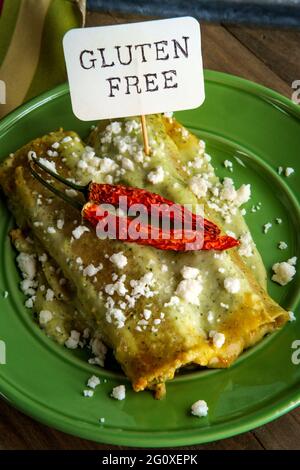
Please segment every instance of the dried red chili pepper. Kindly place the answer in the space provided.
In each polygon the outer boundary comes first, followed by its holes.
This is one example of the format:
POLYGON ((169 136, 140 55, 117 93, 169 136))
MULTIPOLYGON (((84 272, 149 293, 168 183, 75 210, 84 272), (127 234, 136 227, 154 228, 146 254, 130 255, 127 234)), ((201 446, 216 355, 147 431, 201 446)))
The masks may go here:
POLYGON ((231 248, 240 244, 237 240, 227 235, 223 236, 217 235, 213 236, 208 232, 204 228, 203 235, 199 237, 199 232, 193 229, 189 230, 184 229, 184 231, 172 228, 167 232, 167 238, 164 238, 164 231, 159 227, 143 224, 135 220, 109 213, 101 210, 101 204, 90 202, 84 205, 82 212, 83 217, 97 228, 98 223, 105 221, 107 229, 106 234, 116 239, 128 242, 134 242, 138 244, 150 246, 163 250, 182 251, 209 250, 223 250, 231 248), (139 234, 139 238, 132 238, 129 234, 133 232, 139 234), (113 232, 109 232, 110 227, 114 228, 113 232), (99 216, 99 208, 101 213, 99 216))
POLYGON ((176 251, 195 250, 224 250, 239 245, 239 241, 229 236, 222 236, 217 225, 199 215, 194 214, 183 206, 166 199, 159 195, 146 190, 122 185, 116 185, 91 183, 86 186, 80 186, 68 181, 42 164, 36 158, 32 158, 30 166, 32 174, 50 190, 74 206, 82 210, 82 216, 94 226, 97 226, 99 222, 105 220, 108 228, 112 226, 116 229, 112 235, 119 240, 151 246, 159 249, 176 251), (135 204, 142 204, 151 215, 163 216, 167 215, 173 223, 175 227, 168 227, 167 233, 163 229, 137 220, 112 214, 105 211, 98 215, 102 204, 110 204, 117 207, 122 196, 127 196, 127 207, 131 207, 135 204), (37 173, 33 167, 33 162, 56 179, 78 191, 82 192, 88 202, 82 207, 79 202, 67 196, 61 191, 54 188, 37 173), (191 228, 182 227, 182 223, 188 215, 191 228), (139 235, 137 238, 130 236, 130 229, 139 235), (176 222, 179 222, 180 229, 176 228, 176 222), (203 230, 199 231, 199 226, 203 226, 203 230), (172 207, 172 212, 167 208, 172 207))
POLYGON ((94 202, 111 204, 115 206, 119 204, 120 197, 127 197, 128 206, 129 208, 136 203, 141 204, 150 211, 153 216, 167 215, 173 223, 177 220, 182 223, 183 217, 191 217, 192 228, 195 230, 199 224, 203 221, 206 232, 210 233, 214 236, 220 233, 220 229, 216 225, 200 216, 193 213, 183 206, 165 198, 158 194, 150 192, 144 189, 121 185, 100 184, 91 182, 88 187, 88 200, 94 202), (165 206, 172 207, 171 213, 165 206))

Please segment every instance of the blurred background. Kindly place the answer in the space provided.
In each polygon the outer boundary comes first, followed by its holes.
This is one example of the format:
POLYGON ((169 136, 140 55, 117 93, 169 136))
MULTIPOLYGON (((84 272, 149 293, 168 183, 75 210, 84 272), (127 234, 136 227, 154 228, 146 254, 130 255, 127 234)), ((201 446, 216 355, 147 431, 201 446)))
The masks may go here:
POLYGON ((210 22, 242 23, 288 27, 300 27, 300 0, 191 0, 187 1, 179 0, 166 1, 156 0, 112 0, 108 2, 105 0, 87 0, 87 8, 91 11, 108 11, 124 13, 134 13, 146 16, 155 16, 166 17, 190 15, 202 20, 210 22))

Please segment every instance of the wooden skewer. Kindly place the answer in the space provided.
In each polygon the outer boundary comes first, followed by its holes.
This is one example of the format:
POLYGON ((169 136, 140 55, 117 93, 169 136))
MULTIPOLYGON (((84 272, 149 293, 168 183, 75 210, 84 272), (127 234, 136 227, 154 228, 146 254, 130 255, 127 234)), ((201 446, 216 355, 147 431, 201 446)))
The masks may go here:
POLYGON ((147 156, 150 155, 150 148, 148 138, 147 128, 146 124, 146 120, 145 115, 141 115, 141 123, 142 131, 144 146, 144 151, 147 156))

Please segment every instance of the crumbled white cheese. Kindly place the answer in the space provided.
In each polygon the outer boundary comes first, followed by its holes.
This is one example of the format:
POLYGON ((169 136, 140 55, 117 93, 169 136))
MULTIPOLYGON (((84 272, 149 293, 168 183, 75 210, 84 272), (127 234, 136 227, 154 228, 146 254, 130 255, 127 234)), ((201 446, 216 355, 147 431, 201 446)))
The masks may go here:
POLYGON ((233 165, 232 161, 228 160, 225 160, 224 163, 225 168, 229 169, 229 171, 233 171, 233 165))
POLYGON ((196 279, 198 276, 200 272, 198 268, 186 266, 184 266, 180 271, 183 278, 184 279, 196 279))
POLYGON ((8 291, 4 291, 3 294, 3 298, 6 299, 8 298, 9 294, 9 292, 8 291))
POLYGON ((101 159, 99 168, 101 173, 110 173, 114 171, 118 168, 118 166, 116 162, 110 158, 106 157, 105 157, 101 159))
POLYGON ((197 175, 192 177, 189 183, 189 186, 192 192, 199 198, 205 197, 210 186, 209 182, 202 176, 201 175, 197 175))
POLYGON ((33 280, 36 275, 37 266, 36 265, 36 260, 35 255, 22 252, 16 258, 18 266, 21 272, 24 279, 28 279, 33 280))
POLYGON ((207 416, 208 412, 208 406, 205 400, 197 400, 191 407, 191 414, 198 417, 202 417, 207 416))
POLYGON ((94 393, 94 391, 92 390, 84 390, 83 393, 84 397, 93 397, 94 393))
POLYGON ((129 158, 123 157, 122 160, 121 164, 123 169, 131 171, 135 170, 134 169, 134 164, 129 158))
POLYGON ((119 269, 123 269, 127 264, 127 257, 122 253, 124 252, 119 252, 114 254, 109 258, 112 263, 116 265, 119 269))
POLYGON ((239 207, 249 201, 249 200, 251 196, 251 188, 250 184, 243 184, 236 192, 235 204, 239 207))
POLYGON ((225 177, 223 181, 223 186, 221 190, 220 197, 221 200, 232 201, 236 199, 236 191, 234 187, 233 181, 231 178, 225 177))
POLYGON ((145 320, 149 320, 152 314, 151 310, 147 309, 144 309, 143 314, 143 315, 145 319, 145 320))
POLYGON ((152 171, 148 173, 147 179, 153 184, 158 184, 162 182, 163 182, 165 174, 164 173, 164 169, 160 166, 156 168, 157 169, 152 171))
POLYGON ((293 168, 289 167, 288 166, 285 170, 285 176, 288 177, 294 173, 295 171, 293 168))
POLYGON ((272 280, 283 286, 284 286, 290 282, 293 278, 296 273, 296 270, 294 266, 296 262, 297 258, 293 257, 286 262, 275 263, 272 267, 274 273, 272 277, 272 280))
POLYGON ((118 386, 113 388, 111 395, 114 398, 118 400, 124 400, 126 396, 126 389, 124 385, 120 385, 118 386))
POLYGON ((75 239, 79 239, 85 232, 89 232, 90 231, 88 227, 81 225, 77 227, 72 231, 72 235, 73 235, 75 239))
POLYGON ((222 302, 220 302, 220 306, 225 309, 229 309, 229 305, 222 302))
POLYGON ((46 294, 46 301, 50 301, 50 302, 54 300, 54 295, 55 295, 53 290, 48 288, 46 294))
POLYGON ((60 144, 59 142, 54 142, 51 146, 52 148, 57 149, 59 148, 60 144))
POLYGON ((268 222, 269 223, 264 224, 263 229, 264 234, 268 234, 267 233, 270 229, 272 227, 272 223, 268 222))
POLYGON ((250 232, 246 232, 241 235, 239 240, 240 242, 240 246, 238 250, 239 254, 242 256, 246 257, 250 257, 253 255, 253 251, 254 243, 251 236, 250 232))
POLYGON ((48 159, 43 158, 39 158, 39 162, 46 168, 55 173, 57 173, 55 162, 47 160, 48 159))
POLYGON ((277 224, 282 224, 282 219, 281 218, 277 218, 275 219, 277 224))
POLYGON ((114 321, 117 328, 122 328, 124 327, 126 318, 122 310, 117 308, 111 308, 107 310, 106 315, 106 319, 108 323, 112 323, 114 321))
POLYGON ((52 312, 51 312, 48 310, 41 310, 39 314, 39 321, 42 326, 46 324, 50 321, 52 320, 53 316, 52 312))
POLYGON ((166 264, 162 264, 161 267, 161 271, 163 272, 167 272, 168 270, 168 266, 166 264))
POLYGON ((21 289, 25 295, 27 295, 31 296, 35 294, 35 290, 37 286, 37 282, 33 280, 26 278, 25 279, 21 281, 20 285, 21 289))
POLYGON ((50 149, 47 150, 47 155, 51 157, 57 157, 59 155, 58 152, 50 149))
POLYGON ((164 306, 164 307, 175 306, 179 305, 180 301, 179 297, 177 296, 172 296, 169 301, 170 302, 165 303, 164 306))
POLYGON ((70 336, 65 342, 65 346, 70 349, 76 349, 78 346, 80 339, 80 334, 78 331, 74 330, 72 330, 70 334, 70 336))
POLYGON ((111 131, 112 134, 119 134, 121 131, 122 130, 121 123, 117 121, 114 121, 108 125, 106 129, 111 131))
POLYGON ((83 273, 84 276, 92 277, 96 275, 103 267, 103 265, 96 267, 92 264, 90 264, 84 268, 83 273))
POLYGON ((107 353, 107 348, 100 338, 96 336, 96 337, 92 338, 90 342, 90 346, 95 357, 90 359, 88 363, 94 363, 102 367, 104 367, 105 358, 107 353))
POLYGON ((199 296, 202 291, 203 288, 202 283, 199 279, 183 279, 178 285, 175 293, 178 295, 187 302, 192 304, 195 305, 199 305, 199 296))
POLYGON ((295 315, 293 311, 288 311, 289 316, 289 320, 290 322, 295 321, 296 321, 296 319, 295 315))
POLYGON ((286 242, 282 241, 280 241, 278 245, 278 247, 280 250, 284 250, 288 248, 288 244, 286 242))
POLYGON ((281 175, 283 171, 283 167, 281 166, 279 166, 277 170, 278 174, 281 175))
POLYGON ((207 320, 210 324, 211 323, 214 321, 214 313, 211 311, 209 311, 207 315, 207 320))
POLYGON ((213 330, 209 332, 209 337, 212 338, 213 342, 213 345, 217 348, 221 348, 225 342, 225 335, 222 333, 217 332, 213 330))
POLYGON ((76 190, 72 189, 68 189, 70 188, 66 189, 65 188, 65 192, 67 196, 72 197, 76 197, 78 193, 77 192, 76 190))
POLYGON ((47 230, 48 233, 51 234, 55 234, 56 233, 56 229, 53 227, 48 227, 47 230))
POLYGON ((67 143, 72 141, 72 137, 71 136, 67 136, 65 137, 60 141, 63 143, 67 143))
POLYGON ((58 219, 57 222, 57 227, 60 231, 63 227, 64 225, 64 220, 62 219, 58 219))
POLYGON ((87 384, 87 386, 93 389, 94 389, 100 384, 100 380, 97 376, 93 375, 88 379, 87 384))
POLYGON ((240 290, 241 284, 239 279, 231 277, 229 277, 224 280, 224 286, 227 291, 232 294, 235 294, 239 292, 240 290))

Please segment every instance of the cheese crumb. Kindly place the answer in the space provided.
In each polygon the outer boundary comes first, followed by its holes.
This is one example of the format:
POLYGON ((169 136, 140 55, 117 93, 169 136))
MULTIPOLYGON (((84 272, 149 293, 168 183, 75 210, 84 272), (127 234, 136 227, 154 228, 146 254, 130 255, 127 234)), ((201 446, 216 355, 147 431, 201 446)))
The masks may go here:
POLYGON ((62 219, 58 219, 57 222, 57 227, 60 231, 63 227, 64 225, 64 220, 62 219))
POLYGON ((209 337, 213 339, 213 345, 217 348, 221 348, 225 342, 225 335, 222 333, 217 332, 213 330, 209 332, 209 337))
POLYGON ((197 176, 192 177, 189 183, 189 186, 191 190, 198 198, 205 197, 207 193, 209 186, 209 182, 202 176, 201 175, 197 175, 197 176))
POLYGON ((72 236, 73 235, 75 239, 79 239, 85 232, 89 232, 90 231, 88 227, 80 225, 81 226, 76 227, 72 232, 72 236))
POLYGON ((278 245, 278 247, 280 250, 284 250, 288 248, 288 244, 286 242, 282 241, 280 241, 278 245))
POLYGON ((84 390, 83 393, 84 397, 93 397, 94 393, 94 391, 92 390, 84 390))
POLYGON ((202 417, 207 416, 208 412, 208 406, 205 400, 197 400, 191 407, 191 414, 198 417, 202 417))
POLYGON ((254 245, 250 232, 244 232, 240 237, 240 246, 238 250, 239 254, 242 256, 247 257, 251 257, 253 254, 253 249, 254 245))
POLYGON ((152 171, 148 174, 147 178, 152 184, 156 184, 160 183, 164 181, 164 169, 160 166, 156 168, 157 169, 152 171))
POLYGON ((51 161, 48 160, 44 158, 40 158, 39 161, 44 167, 51 171, 55 173, 57 173, 55 162, 51 161))
POLYGON ((294 312, 290 311, 288 311, 289 316, 289 320, 290 322, 295 321, 296 321, 296 318, 294 312))
POLYGON ((198 268, 191 267, 187 266, 184 266, 181 270, 181 274, 184 279, 196 279, 200 272, 198 268))
POLYGON ((80 339, 80 334, 78 331, 74 330, 72 330, 70 334, 70 336, 65 342, 65 346, 70 349, 76 349, 78 346, 80 339))
POLYGON ((18 266, 21 272, 24 279, 28 279, 33 280, 36 275, 36 262, 35 255, 22 252, 16 258, 18 266))
POLYGON ((235 294, 239 292, 240 290, 240 280, 236 278, 230 277, 229 277, 224 280, 224 286, 227 291, 232 294, 235 294))
POLYGON ((92 277, 96 275, 102 268, 104 266, 100 265, 99 267, 95 267, 93 264, 89 264, 83 271, 83 275, 85 276, 92 277))
POLYGON ((203 287, 201 281, 198 279, 183 279, 178 285, 175 293, 182 297, 185 301, 194 305, 199 305, 199 296, 202 291, 203 287))
POLYGON ((119 252, 114 254, 109 258, 111 262, 117 266, 120 269, 124 268, 127 264, 127 258, 124 254, 123 256, 123 252, 119 252))
POLYGON ((126 396, 126 389, 124 385, 120 385, 118 386, 113 388, 111 395, 111 397, 112 397, 118 400, 124 400, 126 396))
POLYGON ((41 325, 45 325, 46 324, 53 319, 53 314, 48 310, 41 310, 39 314, 39 321, 41 325))
POLYGON ((88 379, 87 384, 87 386, 93 389, 94 389, 100 384, 100 380, 97 376, 93 375, 88 379))
POLYGON ((264 224, 263 229, 264 234, 267 234, 271 227, 272 227, 272 223, 268 222, 269 223, 264 224))
POLYGON ((294 257, 285 262, 276 263, 271 267, 274 272, 272 279, 275 283, 276 282, 282 286, 284 286, 290 282, 293 278, 296 273, 296 270, 294 266, 296 263, 297 259, 298 258, 294 257))
POLYGON ((168 266, 166 264, 162 264, 161 267, 161 271, 163 272, 167 272, 168 270, 168 266))
POLYGON ((228 160, 225 160, 224 163, 225 168, 226 168, 230 171, 232 172, 233 170, 233 165, 232 161, 228 160))
POLYGON ((294 173, 295 171, 293 168, 289 167, 288 166, 285 170, 285 176, 288 177, 294 173))

